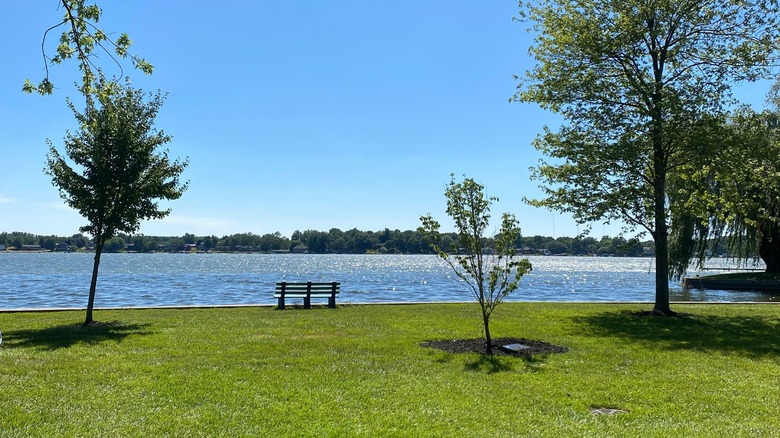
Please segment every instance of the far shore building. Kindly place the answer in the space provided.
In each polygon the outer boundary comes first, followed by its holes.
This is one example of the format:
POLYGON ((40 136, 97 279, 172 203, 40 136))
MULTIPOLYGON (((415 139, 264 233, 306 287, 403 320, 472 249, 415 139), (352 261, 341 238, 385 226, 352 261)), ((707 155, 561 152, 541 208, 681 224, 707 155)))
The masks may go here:
POLYGON ((53 250, 53 251, 58 252, 70 252, 71 250, 70 246, 66 243, 59 243, 57 244, 56 244, 53 250))
POLYGON ((16 249, 18 250, 23 251, 42 251, 42 247, 39 245, 21 245, 21 247, 16 249))
POLYGON ((296 246, 295 246, 292 251, 293 253, 298 254, 304 254, 308 253, 308 247, 305 245, 301 244, 296 246))

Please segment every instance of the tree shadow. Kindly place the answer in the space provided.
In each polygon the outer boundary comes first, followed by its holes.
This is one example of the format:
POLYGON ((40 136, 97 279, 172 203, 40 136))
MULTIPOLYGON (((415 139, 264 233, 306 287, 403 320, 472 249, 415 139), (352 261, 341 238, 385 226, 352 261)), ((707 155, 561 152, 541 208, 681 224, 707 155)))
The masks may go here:
POLYGON ((574 318, 574 322, 581 325, 583 329, 598 336, 626 338, 644 343, 654 348, 661 348, 669 350, 693 350, 731 354, 737 354, 752 358, 775 357, 780 356, 780 317, 703 315, 683 314, 673 317, 654 316, 643 313, 621 311, 619 312, 607 312, 599 314, 574 318))
POLYGON ((513 366, 505 357, 493 356, 485 354, 479 354, 476 359, 477 360, 467 362, 464 366, 465 371, 486 372, 492 374, 500 372, 513 371, 513 366))
POLYGON ((540 341, 518 338, 493 338, 493 356, 485 353, 485 342, 483 338, 475 339, 457 339, 424 341, 419 345, 445 352, 434 360, 438 363, 446 363, 451 362, 454 354, 476 354, 476 360, 465 362, 464 367, 466 371, 494 373, 505 371, 513 371, 522 359, 525 371, 536 372, 541 370, 549 354, 567 352, 568 348, 555 345, 540 341), (516 351, 506 347, 510 344, 522 344, 524 349, 516 351))
POLYGON ((473 361, 466 362, 463 370, 475 372, 484 372, 491 374, 502 372, 514 371, 521 360, 524 370, 528 372, 540 372, 546 360, 546 355, 490 355, 482 353, 473 361))
POLYGON ((109 341, 119 342, 131 335, 145 335, 151 332, 147 329, 150 324, 128 324, 116 321, 95 323, 88 326, 84 326, 80 324, 63 325, 38 329, 9 331, 5 333, 3 347, 10 348, 41 348, 45 350, 56 350, 73 346, 79 344, 93 345, 109 341))

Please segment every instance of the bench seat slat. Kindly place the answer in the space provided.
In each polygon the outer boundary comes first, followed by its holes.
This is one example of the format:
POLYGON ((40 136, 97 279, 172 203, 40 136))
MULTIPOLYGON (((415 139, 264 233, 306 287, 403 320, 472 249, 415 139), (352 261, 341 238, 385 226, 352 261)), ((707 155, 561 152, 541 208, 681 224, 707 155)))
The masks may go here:
MULTIPOLYGON (((328 289, 332 288, 332 283, 312 283, 311 288, 325 289, 324 288, 328 289)), ((307 288, 307 283, 286 283, 286 288, 307 288)), ((277 282, 276 288, 281 288, 282 284, 277 282)), ((337 282, 337 289, 339 285, 337 282)))
MULTIPOLYGON (((285 292, 284 297, 295 298, 303 298, 307 296, 310 296, 314 298, 324 298, 329 297, 332 295, 330 292, 326 293, 313 293, 309 294, 296 292, 289 293, 285 292)), ((277 298, 281 297, 283 295, 280 293, 274 293, 274 297, 277 298)), ((338 296, 338 293, 334 294, 338 296)))
MULTIPOLYGON (((304 285, 303 287, 297 286, 292 286, 288 285, 285 287, 285 291, 306 291, 309 289, 304 285)), ((327 287, 316 287, 312 286, 311 289, 312 292, 329 292, 333 289, 330 285, 327 287)), ((277 287, 276 290, 281 291, 282 287, 277 287)), ((336 289, 337 291, 341 288, 337 287, 336 289)))

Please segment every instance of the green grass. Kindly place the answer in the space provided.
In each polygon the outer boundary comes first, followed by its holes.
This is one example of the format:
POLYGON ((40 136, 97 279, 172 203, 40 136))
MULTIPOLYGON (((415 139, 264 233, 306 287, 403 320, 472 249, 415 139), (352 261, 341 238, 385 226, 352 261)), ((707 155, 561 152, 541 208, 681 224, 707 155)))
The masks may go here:
POLYGON ((447 353, 418 346, 424 340, 480 337, 481 333, 477 304, 339 306, 336 310, 321 308, 278 311, 268 308, 97 311, 96 320, 112 323, 86 328, 78 327, 84 312, 0 314, 4 342, 0 350, 0 437, 151 436, 552 436, 729 436, 776 436, 780 428, 780 305, 677 305, 672 308, 688 315, 680 318, 640 317, 630 312, 649 309, 649 305, 504 303, 495 313, 492 328, 495 337, 526 337, 569 347, 568 353, 530 359, 447 353), (614 415, 593 415, 591 408, 606 407, 627 411, 614 415))

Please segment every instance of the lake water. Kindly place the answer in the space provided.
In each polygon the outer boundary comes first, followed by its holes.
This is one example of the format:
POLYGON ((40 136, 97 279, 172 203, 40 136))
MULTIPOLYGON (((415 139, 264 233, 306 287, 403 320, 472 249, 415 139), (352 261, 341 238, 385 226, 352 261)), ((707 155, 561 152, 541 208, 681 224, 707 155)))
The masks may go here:
MULTIPOLYGON (((95 307, 127 307, 240 304, 275 304, 272 295, 275 283, 281 281, 340 281, 342 289, 338 303, 420 302, 471 301, 471 296, 446 265, 434 256, 420 255, 315 255, 211 254, 103 254, 95 302, 95 307)), ((654 301, 654 261, 650 258, 530 257, 534 270, 523 278, 520 288, 508 297, 506 301, 654 301)), ((9 253, 0 253, 0 308, 13 309, 21 308, 86 307, 93 254, 75 253, 9 253)), ((719 302, 744 301, 780 301, 780 297, 761 293, 708 290, 683 290, 678 283, 670 283, 672 300, 719 302)), ((714 260, 708 266, 719 268, 734 266, 726 260, 714 260)))

